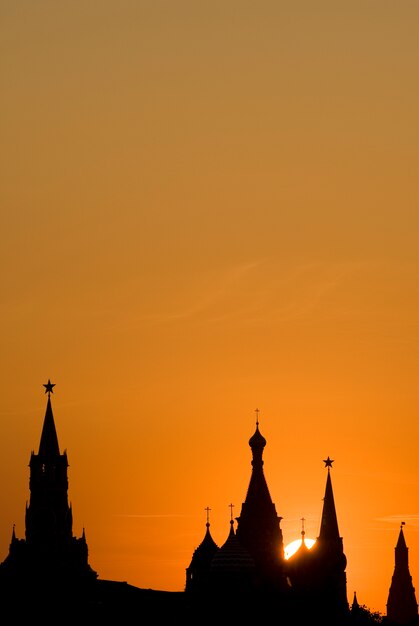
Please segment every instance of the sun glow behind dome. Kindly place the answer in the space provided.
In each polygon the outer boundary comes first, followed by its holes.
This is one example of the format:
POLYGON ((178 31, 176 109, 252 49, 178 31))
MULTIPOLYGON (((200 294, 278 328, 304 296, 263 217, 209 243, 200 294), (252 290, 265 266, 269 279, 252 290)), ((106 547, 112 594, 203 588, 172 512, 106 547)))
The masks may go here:
MULTIPOLYGON (((287 559, 291 556, 298 550, 302 543, 302 539, 301 538, 293 541, 288 544, 284 549, 284 553, 285 559, 287 559)), ((313 546, 316 540, 315 539, 305 538, 304 540, 307 547, 309 549, 313 546)))

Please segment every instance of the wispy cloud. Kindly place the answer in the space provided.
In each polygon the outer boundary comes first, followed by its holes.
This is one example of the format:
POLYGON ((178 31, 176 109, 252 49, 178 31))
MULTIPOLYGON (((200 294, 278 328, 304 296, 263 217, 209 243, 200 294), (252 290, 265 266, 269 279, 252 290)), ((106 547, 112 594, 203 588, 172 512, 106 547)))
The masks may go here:
POLYGON ((160 514, 156 514, 152 513, 148 514, 139 514, 119 513, 115 513, 114 512, 113 517, 138 518, 165 518, 184 517, 188 517, 187 515, 183 514, 172 513, 160 514))
POLYGON ((398 513, 399 514, 394 514, 387 516, 378 518, 377 517, 375 521, 387 523, 392 524, 393 528, 396 524, 400 524, 404 521, 407 526, 419 527, 419 514, 411 514, 413 513, 408 514, 398 513))
MULTIPOLYGON (((344 319, 350 319, 366 312, 364 300, 350 299, 347 294, 353 292, 352 286, 359 281, 360 275, 370 272, 383 274, 386 270, 382 261, 371 259, 331 263, 317 261, 309 262, 285 262, 270 258, 258 258, 205 273, 183 284, 182 294, 176 291, 167 294, 147 312, 133 308, 126 319, 117 321, 126 329, 145 323, 156 324, 194 320, 203 323, 217 323, 231 320, 236 325, 256 325, 289 321, 344 319)), ((377 311, 371 311, 371 316, 377 315, 377 311)))

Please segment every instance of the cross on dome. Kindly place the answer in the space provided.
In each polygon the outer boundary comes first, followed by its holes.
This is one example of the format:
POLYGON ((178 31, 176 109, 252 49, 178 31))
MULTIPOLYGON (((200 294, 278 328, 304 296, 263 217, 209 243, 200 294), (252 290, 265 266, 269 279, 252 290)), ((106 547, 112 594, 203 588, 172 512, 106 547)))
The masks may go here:
POLYGON ((207 516, 207 525, 209 525, 209 512, 211 511, 210 507, 207 506, 205 509, 207 516))

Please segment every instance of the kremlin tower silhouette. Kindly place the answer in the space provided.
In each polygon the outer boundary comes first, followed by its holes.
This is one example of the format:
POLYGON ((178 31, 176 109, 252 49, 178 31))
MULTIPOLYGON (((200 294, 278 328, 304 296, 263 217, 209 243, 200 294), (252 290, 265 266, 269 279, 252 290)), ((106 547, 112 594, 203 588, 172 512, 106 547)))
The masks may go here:
POLYGON ((73 522, 72 509, 68 502, 68 478, 67 474, 68 462, 66 451, 60 452, 50 398, 54 385, 49 381, 44 386, 48 397, 38 454, 32 451, 29 464, 30 472, 29 486, 30 492, 30 501, 26 506, 25 523, 25 539, 18 539, 13 528, 9 554, 0 565, 0 583, 2 590, 6 589, 9 595, 25 595, 31 598, 31 602, 40 602, 47 593, 50 602, 61 598, 69 593, 76 597, 82 597, 97 578, 97 574, 88 564, 88 549, 84 528, 81 538, 74 537, 72 529, 73 522))
POLYGON ((404 522, 402 522, 400 528, 398 539, 395 549, 395 565, 388 596, 387 605, 387 623, 397 625, 418 624, 418 606, 408 564, 408 552, 403 531, 404 522))
MULTIPOLYGON (((360 606, 355 593, 352 608, 347 602, 346 568, 347 562, 339 529, 331 476, 333 460, 328 457, 324 461, 327 473, 319 535, 311 549, 306 544, 303 522, 301 546, 289 559, 285 559, 281 521, 271 497, 264 473, 263 452, 267 442, 259 430, 258 409, 255 432, 249 440, 252 456, 252 470, 246 495, 239 515, 234 518, 232 504, 227 538, 219 547, 210 533, 209 507, 206 508, 206 528, 203 540, 193 552, 186 574, 184 591, 174 592, 138 588, 125 582, 102 580, 89 564, 87 543, 84 528, 81 537, 74 537, 72 508, 68 501, 68 453, 60 451, 51 402, 54 384, 49 381, 44 386, 48 396, 38 453, 32 452, 30 458, 29 499, 25 514, 25 539, 17 538, 13 527, 8 556, 0 564, 0 599, 4 611, 18 621, 22 617, 54 625, 67 623, 82 618, 84 623, 110 620, 119 626, 143 619, 146 623, 211 624, 216 620, 223 624, 237 618, 245 621, 251 618, 257 623, 270 621, 273 617, 283 626, 307 626, 318 623, 328 626, 378 623, 366 608, 360 606)), ((387 614, 381 621, 389 626, 418 626, 418 607, 408 565, 408 554, 402 524, 395 552, 395 566, 388 597, 387 614)))

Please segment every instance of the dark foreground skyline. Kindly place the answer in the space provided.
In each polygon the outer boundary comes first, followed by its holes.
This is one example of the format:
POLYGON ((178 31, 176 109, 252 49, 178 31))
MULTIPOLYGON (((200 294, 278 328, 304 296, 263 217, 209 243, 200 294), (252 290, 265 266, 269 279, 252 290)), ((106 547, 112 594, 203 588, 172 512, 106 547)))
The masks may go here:
MULTIPOLYGON (((284 624, 318 623, 333 626, 380 620, 380 616, 360 607, 355 594, 352 603, 348 602, 346 572, 347 560, 339 530, 331 476, 333 461, 329 456, 324 461, 327 473, 320 532, 312 549, 306 547, 303 529, 301 546, 287 561, 284 557, 284 548, 280 517, 271 498, 263 467, 263 454, 267 441, 260 431, 258 411, 255 431, 249 440, 252 456, 250 481, 240 515, 234 519, 231 505, 230 531, 224 545, 218 546, 211 536, 208 509, 205 535, 200 545, 194 551, 186 572, 185 588, 182 593, 139 588, 129 584, 110 580, 102 580, 89 564, 89 552, 85 531, 79 539, 73 535, 73 512, 68 500, 67 452, 61 454, 51 401, 54 384, 49 380, 44 386, 48 396, 38 453, 32 452, 30 460, 30 498, 25 517, 25 539, 18 538, 13 527, 9 553, 0 565, 0 585, 5 603, 19 618, 40 617, 53 620, 58 612, 74 620, 80 610, 92 620, 110 618, 119 620, 131 620, 137 612, 164 620, 176 619, 183 623, 195 623, 197 614, 203 610, 208 619, 214 620, 222 610, 224 616, 260 619, 276 614, 284 624)), ((412 626, 418 622, 418 607, 409 569, 408 554, 402 523, 395 552, 395 564, 384 621, 389 624, 412 626)))

